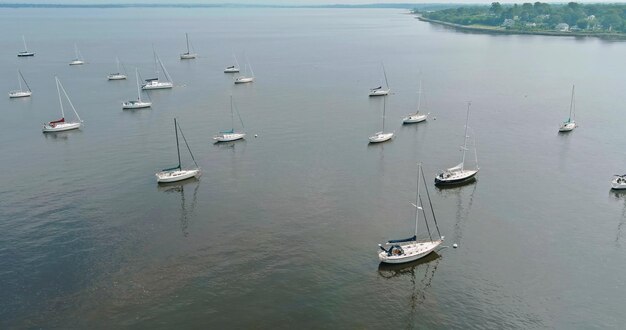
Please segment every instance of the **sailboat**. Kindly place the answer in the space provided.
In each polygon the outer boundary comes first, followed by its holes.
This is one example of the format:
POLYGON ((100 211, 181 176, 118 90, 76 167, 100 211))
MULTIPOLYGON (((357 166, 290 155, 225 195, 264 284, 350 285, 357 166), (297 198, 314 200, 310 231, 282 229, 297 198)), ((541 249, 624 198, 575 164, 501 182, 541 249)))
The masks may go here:
POLYGON ((18 78, 19 90, 10 91, 9 93, 9 97, 11 98, 15 98, 30 97, 32 94, 32 92, 26 81, 22 75, 20 70, 17 70, 18 74, 18 78), (23 80, 27 88, 27 90, 23 90, 22 83, 23 80))
POLYGON ((622 190, 626 189, 626 174, 622 175, 618 175, 616 174, 611 182, 611 188, 614 190, 622 190))
POLYGON ((109 74, 107 77, 108 80, 123 80, 127 79, 127 77, 126 73, 121 73, 120 68, 120 62, 118 57, 116 57, 117 72, 109 74))
POLYGON ((82 55, 78 49, 76 43, 74 44, 75 52, 75 59, 70 62, 69 65, 71 66, 78 65, 82 65, 85 63, 83 57, 82 59, 82 55))
POLYGON ((168 89, 173 88, 173 84, 172 80, 159 57, 158 56, 155 51, 153 51, 154 55, 155 63, 155 72, 156 78, 146 79, 145 82, 142 86, 142 90, 164 89, 168 89), (165 76, 166 81, 159 81, 159 67, 162 69, 165 76))
MULTIPOLYGON (((224 142, 233 141, 237 140, 242 139, 246 136, 246 132, 235 132, 234 127, 234 118, 233 99, 231 94, 230 100, 231 116, 231 130, 221 132, 217 135, 212 138, 218 142, 224 142)), ((243 122, 240 115, 238 111, 237 112, 242 126, 242 130, 244 127, 243 122)))
POLYGON ((55 76, 56 83, 61 111, 62 116, 59 120, 53 121, 43 124, 43 133, 53 132, 57 132, 71 130, 80 128, 83 122, 80 118, 67 93, 64 88, 59 79, 55 76), (61 90, 64 95, 76 116, 77 121, 66 121, 65 117, 63 104, 61 96, 61 90))
POLYGON ((384 244, 378 244, 381 250, 378 254, 380 261, 384 263, 390 263, 394 264, 410 262, 424 257, 432 252, 444 241, 444 237, 440 233, 426 184, 425 186, 429 204, 432 212, 433 220, 437 233, 437 237, 433 237, 430 228, 426 214, 422 206, 422 202, 420 194, 420 180, 424 178, 421 163, 418 166, 416 204, 410 203, 416 208, 415 223, 415 231, 412 237, 404 239, 390 240, 384 244), (418 230, 419 214, 421 210, 424 216, 424 220, 428 234, 428 238, 422 239, 418 239, 418 230))
POLYGON ((384 142, 389 140, 393 137, 394 133, 393 132, 389 133, 385 133, 384 131, 385 125, 386 103, 386 98, 385 96, 383 103, 383 107, 382 126, 382 130, 369 137, 369 142, 372 143, 377 143, 384 142))
POLYGON ((570 106, 570 110, 568 120, 567 120, 561 124, 559 128, 559 132, 568 132, 574 130, 577 126, 575 120, 574 122, 575 110, 575 100, 574 96, 575 86, 573 85, 572 89, 570 106))
POLYGON ((476 146, 474 146, 476 165, 476 170, 470 170, 465 168, 465 159, 467 148, 468 131, 468 127, 469 113, 471 103, 468 102, 466 121, 465 127, 464 144, 461 148, 462 150, 462 162, 456 166, 449 168, 445 170, 441 173, 436 176, 435 181, 435 185, 450 185, 463 183, 472 180, 479 171, 478 164, 476 149, 476 146))
POLYGON ((28 50, 24 36, 22 36, 24 46, 24 50, 19 52, 18 52, 17 56, 20 57, 31 57, 35 55, 35 53, 28 50))
POLYGON ((194 51, 194 53, 190 52, 189 40, 187 32, 186 34, 185 32, 186 38, 187 51, 184 53, 179 55, 181 60, 188 59, 194 59, 198 56, 197 55, 194 51))
POLYGON ((246 61, 244 75, 243 75, 236 77, 234 83, 237 84, 250 83, 254 81, 255 77, 254 78, 254 73, 250 64, 249 61, 246 61), (249 77, 247 70, 249 66, 251 75, 249 77))
POLYGON ((429 114, 429 113, 423 114, 425 113, 420 113, 421 98, 422 90, 422 84, 420 80, 420 85, 418 95, 418 102, 417 109, 415 113, 410 114, 403 118, 403 123, 405 124, 409 124, 422 122, 426 120, 429 114))
POLYGON ((141 96, 141 91, 139 83, 139 77, 138 70, 136 67, 136 81, 137 87, 138 99, 136 100, 127 101, 122 103, 122 109, 135 109, 146 108, 151 107, 152 102, 142 101, 141 96))
POLYGON ((163 170, 155 174, 158 183, 163 183, 180 181, 194 177, 197 177, 201 175, 201 171, 195 160, 195 159, 180 127, 177 123, 176 118, 174 118, 175 129, 177 149, 178 161, 178 166, 166 169, 163 170), (183 169, 182 167, 180 155, 180 149, 178 135, 179 130, 181 134, 194 163, 197 167, 194 169, 183 169))
POLYGON ((224 73, 236 73, 240 72, 239 64, 237 60, 237 57, 233 54, 235 65, 233 65, 229 66, 224 69, 224 73))
POLYGON ((382 85, 374 88, 371 88, 369 94, 370 97, 379 96, 384 96, 389 94, 390 90, 387 79, 386 72, 384 65, 384 64, 381 63, 383 71, 385 83, 384 89, 382 85))

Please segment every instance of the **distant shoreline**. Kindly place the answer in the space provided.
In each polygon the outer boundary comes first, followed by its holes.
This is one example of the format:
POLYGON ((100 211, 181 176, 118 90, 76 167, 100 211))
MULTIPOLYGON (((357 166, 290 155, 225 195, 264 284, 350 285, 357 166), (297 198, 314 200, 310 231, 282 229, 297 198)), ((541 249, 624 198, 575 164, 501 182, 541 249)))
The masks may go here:
POLYGON ((226 3, 209 4, 195 3, 147 3, 93 4, 65 4, 61 3, 57 4, 25 3, 0 3, 0 8, 49 8, 53 9, 66 8, 104 9, 127 8, 284 8, 321 9, 331 9, 335 8, 340 9, 344 8, 348 9, 352 8, 356 9, 360 8, 369 9, 414 9, 422 6, 408 3, 392 3, 388 4, 382 3, 360 4, 349 5, 349 4, 305 5, 283 5, 261 4, 240 4, 234 3, 230 4, 226 3))
POLYGON ((611 40, 626 40, 626 34, 601 32, 596 33, 582 32, 570 32, 548 31, 532 31, 512 30, 508 30, 496 27, 492 28, 473 26, 468 26, 452 23, 425 18, 421 16, 416 17, 421 21, 441 25, 453 28, 461 31, 474 32, 488 34, 526 35, 558 36, 573 37, 592 37, 611 40))

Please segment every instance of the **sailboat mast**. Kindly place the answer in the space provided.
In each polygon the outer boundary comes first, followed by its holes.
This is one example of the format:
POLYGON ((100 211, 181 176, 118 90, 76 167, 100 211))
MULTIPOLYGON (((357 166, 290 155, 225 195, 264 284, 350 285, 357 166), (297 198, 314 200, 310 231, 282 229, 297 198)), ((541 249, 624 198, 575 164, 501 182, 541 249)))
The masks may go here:
POLYGON ((28 52, 27 46, 26 43, 25 38, 26 37, 22 36, 24 47, 24 51, 27 52, 28 52))
MULTIPOLYGON (((21 73, 21 72, 18 68, 18 71, 19 75, 24 82, 26 86, 28 89, 28 91, 32 91, 29 86, 27 82, 21 73)), ((20 86, 20 91, 21 89, 21 84, 20 86)))
POLYGON ((389 88, 386 72, 384 65, 385 64, 381 62, 381 63, 383 70, 385 80, 385 84, 387 88, 388 90, 389 88))
POLYGON ((231 94, 230 98, 230 102, 231 118, 231 130, 234 131, 234 121, 233 104, 233 98, 231 94))
POLYGON ((78 59, 79 59, 79 54, 76 42, 74 45, 75 51, 75 58, 78 59))
POLYGON ((178 164, 178 168, 181 169, 180 148, 179 150, 179 148, 178 131, 176 118, 174 118, 175 127, 176 139, 177 148, 178 164))
POLYGON ((422 81, 420 80, 418 95, 418 101, 417 110, 416 114, 419 113, 420 108, 421 104, 422 85, 422 81))
POLYGON ((568 121, 571 121, 572 117, 572 114, 575 107, 574 102, 575 85, 573 85, 572 90, 570 106, 570 112, 568 121))
POLYGON ((120 73, 120 62, 118 57, 116 57, 117 73, 120 73))
POLYGON ((383 112, 382 129, 382 133, 384 133, 385 123, 386 106, 386 96, 384 96, 383 101, 383 112))
POLYGON ((56 85, 58 93, 59 101, 62 114, 62 118, 64 118, 64 111, 61 96, 60 90, 59 86, 60 82, 58 78, 59 77, 55 77, 56 85))
POLYGON ((187 50, 187 54, 191 53, 190 52, 189 47, 189 42, 188 35, 186 32, 186 38, 187 50))
POLYGON ((464 143, 463 149, 462 156, 461 170, 464 170, 464 162, 467 149, 467 139, 469 114, 471 102, 468 102, 467 111, 466 122, 465 126, 464 143))
POLYGON ((136 83, 137 87, 138 97, 139 102, 141 102, 141 93, 139 81, 138 68, 136 68, 136 83))
POLYGON ((417 236, 418 226, 418 222, 420 207, 420 192, 419 187, 420 189, 421 169, 421 163, 418 163, 418 171, 416 195, 416 206, 415 227, 415 236, 417 236))
POLYGON ((22 91, 22 87, 20 75, 21 77, 21 75, 19 70, 17 70, 18 74, 18 78, 19 90, 22 91))

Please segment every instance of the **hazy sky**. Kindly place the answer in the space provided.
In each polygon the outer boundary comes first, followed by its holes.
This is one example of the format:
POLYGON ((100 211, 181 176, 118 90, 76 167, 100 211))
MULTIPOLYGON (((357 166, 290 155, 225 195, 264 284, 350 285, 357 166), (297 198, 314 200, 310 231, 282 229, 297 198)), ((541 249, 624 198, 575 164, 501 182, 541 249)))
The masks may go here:
MULTIPOLYGON (((31 3, 60 4, 100 4, 104 3, 115 4, 140 3, 193 3, 216 4, 227 3, 256 4, 304 5, 325 4, 358 4, 381 3, 475 3, 488 4, 496 0, 437 0, 415 1, 389 0, 292 0, 0 0, 0 3, 31 3)), ((619 1, 613 0, 587 0, 585 1, 575 1, 587 3, 609 2, 613 3, 626 1, 626 0, 619 1)), ((522 0, 518 1, 512 0, 500 0, 501 3, 513 3, 534 2, 538 0, 522 0)), ((557 2, 568 2, 568 0, 562 0, 557 2)), ((545 0, 541 2, 554 2, 545 0)))

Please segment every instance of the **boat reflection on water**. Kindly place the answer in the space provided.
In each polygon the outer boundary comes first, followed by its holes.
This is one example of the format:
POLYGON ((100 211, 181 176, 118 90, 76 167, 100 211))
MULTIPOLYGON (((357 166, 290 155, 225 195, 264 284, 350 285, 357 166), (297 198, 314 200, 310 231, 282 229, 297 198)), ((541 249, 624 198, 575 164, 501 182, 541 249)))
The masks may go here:
POLYGON ((623 226, 626 222, 626 190, 610 190, 610 195, 617 201, 622 201, 623 205, 621 215, 619 222, 617 226, 615 242, 616 246, 621 246, 619 241, 622 235, 623 226))
POLYGON ((449 196, 457 197, 457 203, 456 220, 454 226, 454 233, 451 241, 460 244, 463 236, 463 225, 465 221, 461 220, 469 218, 469 214, 472 208, 474 197, 478 184, 475 184, 462 187, 456 187, 456 189, 451 189, 452 187, 447 186, 437 187, 437 192, 440 197, 446 198, 449 196), (464 197, 467 197, 467 205, 464 201, 464 197))
MULTIPOLYGON (((408 279, 411 283, 410 310, 407 328, 416 328, 417 306, 423 305, 427 298, 427 292, 431 285, 439 264, 442 259, 441 255, 437 252, 433 252, 428 255, 411 263, 399 264, 389 264, 379 263, 378 273, 380 277, 386 280, 403 281, 408 279)), ((408 288, 408 283, 397 283, 398 284, 408 288)))
POLYGON ((189 233, 188 230, 189 224, 189 220, 193 215, 197 201, 197 194, 200 183, 200 180, 196 178, 192 178, 181 182, 165 183, 159 184, 157 187, 158 191, 163 192, 176 194, 176 193, 180 194, 181 203, 180 212, 180 223, 181 231, 184 237, 188 237, 189 233), (189 189, 194 185, 191 202, 187 203, 185 195, 185 185, 189 189))

